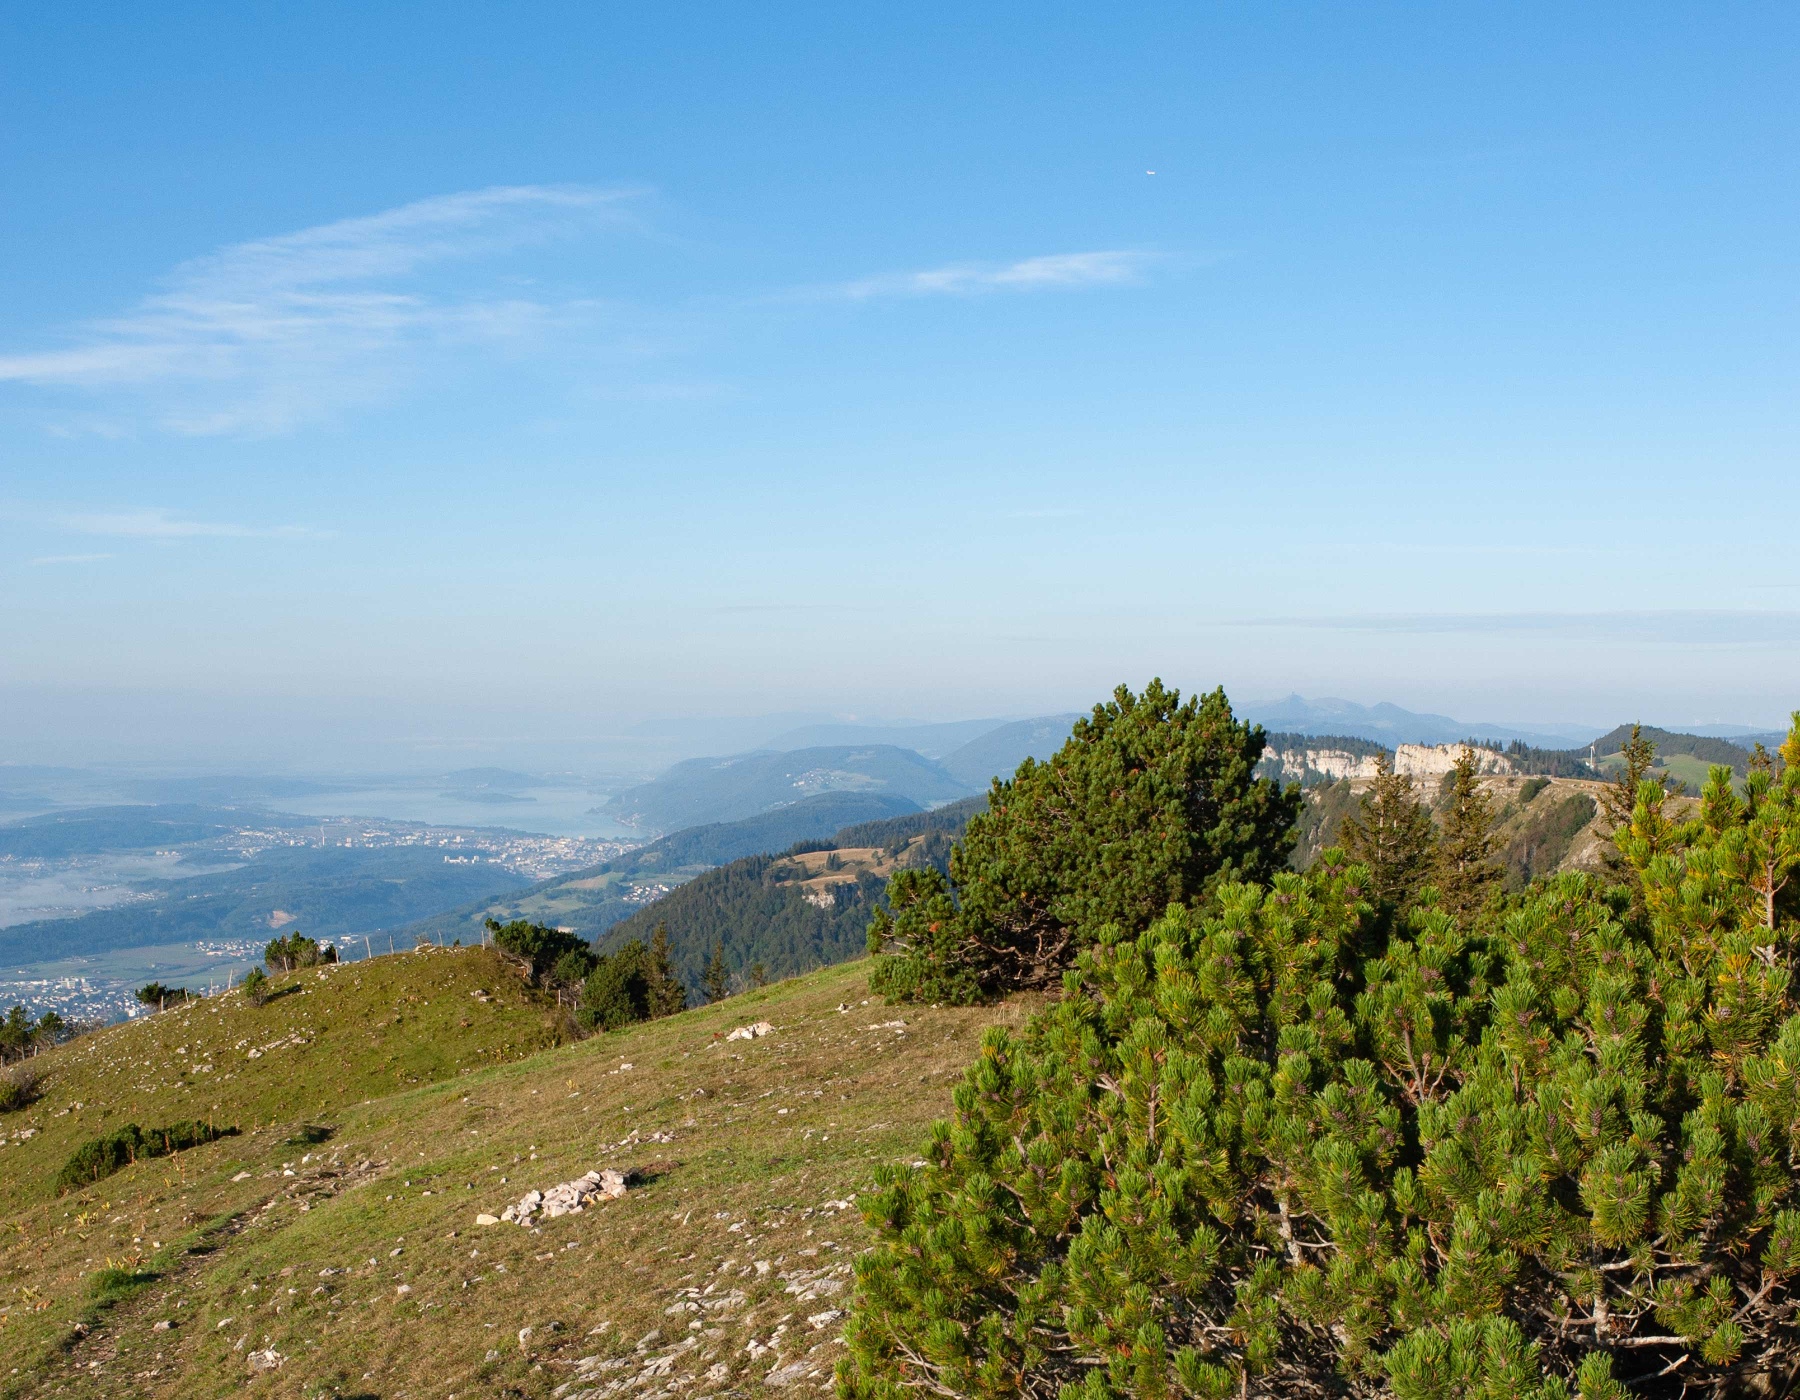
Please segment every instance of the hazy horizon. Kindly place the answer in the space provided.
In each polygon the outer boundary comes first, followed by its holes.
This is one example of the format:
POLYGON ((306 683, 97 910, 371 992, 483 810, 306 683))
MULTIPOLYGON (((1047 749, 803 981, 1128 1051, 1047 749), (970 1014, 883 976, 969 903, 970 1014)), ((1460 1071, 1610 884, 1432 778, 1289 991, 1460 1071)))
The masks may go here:
MULTIPOLYGON (((1107 696, 1096 693, 1089 702, 1002 711, 876 714, 818 710, 712 715, 657 713, 587 721, 566 715, 518 714, 502 717, 440 710, 429 717, 445 727, 433 730, 381 730, 372 712, 343 707, 333 727, 318 727, 318 710, 300 704, 254 705, 219 700, 188 710, 162 696, 158 707, 129 696, 102 720, 95 696, 82 697, 94 710, 29 719, 0 738, 0 768, 41 766, 183 774, 295 775, 321 778, 428 777, 481 766, 511 767, 536 775, 637 777, 693 757, 724 756, 766 746, 789 731, 827 725, 871 731, 988 721, 996 724, 1063 713, 1082 713, 1107 696), (218 726, 234 720, 244 727, 224 734, 218 726)), ((1402 704, 1386 694, 1366 699, 1294 692, 1230 696, 1238 712, 1257 721, 1292 696, 1314 704, 1341 700, 1371 708, 1391 703, 1412 714, 1440 717, 1475 728, 1507 729, 1540 736, 1545 747, 1573 747, 1622 723, 1639 722, 1675 731, 1785 731, 1788 716, 1664 714, 1633 709, 1595 718, 1447 711, 1402 704)))

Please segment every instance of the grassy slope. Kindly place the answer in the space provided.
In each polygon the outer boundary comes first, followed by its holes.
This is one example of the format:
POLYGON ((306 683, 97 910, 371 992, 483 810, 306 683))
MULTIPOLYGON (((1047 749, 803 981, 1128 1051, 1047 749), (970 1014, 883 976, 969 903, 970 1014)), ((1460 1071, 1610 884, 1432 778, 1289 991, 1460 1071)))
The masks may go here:
POLYGON ((628 1031, 509 1059, 553 1034, 545 1016, 478 949, 393 957, 287 981, 307 988, 256 1010, 229 999, 112 1030, 53 1055, 47 1099, 0 1127, 40 1126, 38 1137, 0 1150, 0 1192, 10 1229, 0 1240, 0 1350, 18 1370, 0 1377, 0 1395, 343 1396, 545 1395, 572 1380, 575 1392, 709 1395, 774 1371, 813 1393, 830 1370, 849 1257, 868 1237, 856 1212, 841 1207, 881 1161, 912 1154, 990 1021, 1022 1019, 1021 1004, 986 1011, 893 1009, 866 1003, 866 965, 847 964, 628 1031), (69 1198, 50 1198, 45 1184, 76 1141, 134 1117, 146 1125, 205 1111, 215 1102, 247 1135, 130 1168, 69 1198), (530 1229, 473 1224, 523 1193, 604 1165, 652 1167, 653 1179, 621 1200, 530 1229), (86 1293, 108 1259, 158 1276, 126 1299, 97 1311, 86 1293), (174 1046, 210 1046, 219 1069, 176 1088, 174 1046), (302 1121, 329 1122, 337 1132, 318 1148, 285 1143, 302 1121), (723 1031, 765 1017, 779 1029, 755 1042, 724 1042, 723 1031), (311 1027, 316 1038, 248 1060, 240 1039, 266 1045, 311 1027), (255 1374, 246 1358, 269 1345, 285 1358, 277 1371, 255 1374), (501 994, 491 1006, 473 1000, 476 985, 501 994), (398 1011, 401 1024, 361 1029, 398 1011))

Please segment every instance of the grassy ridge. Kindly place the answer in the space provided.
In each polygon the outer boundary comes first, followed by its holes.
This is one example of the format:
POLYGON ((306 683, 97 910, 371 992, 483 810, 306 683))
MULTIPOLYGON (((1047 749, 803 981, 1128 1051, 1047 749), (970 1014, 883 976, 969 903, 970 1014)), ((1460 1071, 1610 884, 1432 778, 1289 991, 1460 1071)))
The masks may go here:
POLYGON ((878 1161, 912 1153, 992 1020, 1018 1021, 1025 1008, 896 1011, 866 1003, 865 966, 851 963, 628 1031, 527 1054, 555 1037, 546 1015, 478 948, 398 956, 282 979, 287 994, 258 1011, 228 999, 113 1029, 49 1057, 50 1092, 36 1109, 0 1120, 0 1131, 37 1126, 37 1135, 0 1150, 0 1188, 12 1227, 0 1240, 0 1349, 20 1371, 0 1377, 2 1396, 493 1395, 545 1396, 567 1381, 632 1381, 632 1394, 721 1395, 774 1371, 816 1394, 832 1359, 849 1257, 867 1238, 848 1200, 878 1161), (74 1142, 131 1113, 189 1117, 211 1105, 236 1116, 246 1135, 144 1163, 58 1201, 48 1182, 74 1142), (522 1194, 602 1165, 646 1168, 647 1182, 622 1200, 531 1229, 473 1224, 522 1194), (778 1030, 750 1043, 723 1040, 731 1026, 766 1017, 778 1030), (212 1073, 179 1075, 197 1045, 211 1051, 212 1073), (323 1142, 301 1139, 308 1121, 333 1129, 323 1142))

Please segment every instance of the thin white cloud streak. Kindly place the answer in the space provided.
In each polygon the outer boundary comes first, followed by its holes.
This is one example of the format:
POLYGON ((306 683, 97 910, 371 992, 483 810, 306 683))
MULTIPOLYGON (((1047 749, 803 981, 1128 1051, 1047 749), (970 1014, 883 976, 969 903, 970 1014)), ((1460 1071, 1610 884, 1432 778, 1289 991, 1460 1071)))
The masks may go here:
POLYGON ((109 553, 87 553, 44 556, 31 559, 29 563, 34 566, 75 565, 102 561, 115 557, 109 553))
POLYGON ((65 530, 84 534, 138 539, 163 540, 202 538, 241 538, 296 537, 314 533, 301 526, 256 526, 226 522, 211 522, 180 519, 164 508, 56 516, 54 523, 65 530))
POLYGON ((1006 291, 1062 290, 1139 282, 1151 256, 1131 250, 1103 250, 1038 256, 1003 265, 967 263, 904 273, 883 275, 842 284, 833 290, 838 295, 855 300, 884 296, 972 295, 1006 291))
POLYGON ((562 186, 521 186, 486 189, 424 200, 375 215, 341 220, 283 236, 246 242, 183 264, 131 312, 84 327, 66 348, 0 357, 0 380, 92 391, 135 391, 150 397, 152 417, 164 428, 184 433, 274 432, 389 393, 428 352, 447 346, 492 345, 529 339, 570 309, 516 298, 449 300, 392 285, 447 261, 494 254, 606 224, 626 222, 635 191, 562 186))

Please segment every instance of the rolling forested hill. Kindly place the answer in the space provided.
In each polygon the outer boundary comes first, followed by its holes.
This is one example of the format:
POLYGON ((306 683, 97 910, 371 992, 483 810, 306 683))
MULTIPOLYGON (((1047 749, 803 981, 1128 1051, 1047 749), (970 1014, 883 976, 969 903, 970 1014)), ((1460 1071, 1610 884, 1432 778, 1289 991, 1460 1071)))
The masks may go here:
POLYGON ((677 831, 606 863, 599 869, 627 875, 649 875, 710 868, 750 855, 785 849, 795 843, 829 836, 854 823, 877 822, 922 812, 919 804, 896 794, 880 792, 828 792, 738 821, 710 823, 677 831))
POLYGON ((677 764, 656 779, 623 792, 609 802, 604 810, 618 819, 665 832, 705 822, 740 820, 827 792, 873 792, 905 799, 917 806, 930 806, 968 795, 971 787, 936 763, 911 750, 888 745, 867 745, 858 747, 823 747, 785 751, 760 751, 724 757, 696 759, 677 764))
POLYGON ((970 790, 984 791, 993 778, 1011 776, 1027 756, 1042 760, 1056 752, 1068 738, 1073 724, 1082 716, 1072 713, 1025 720, 1001 726, 977 737, 944 756, 942 765, 970 790))
MULTIPOLYGON (((190 804, 169 804, 158 806, 114 806, 89 808, 24 818, 0 825, 0 857, 27 859, 53 859, 109 853, 155 850, 189 845, 222 836, 243 824, 241 813, 190 804)), ((269 825, 281 825, 281 818, 269 817, 269 825)))
POLYGON ((698 877, 614 926, 599 945, 606 952, 635 937, 648 942, 658 925, 667 925, 677 971, 691 989, 697 989, 707 957, 719 946, 727 964, 743 980, 757 964, 771 980, 857 957, 864 951, 866 927, 894 869, 930 864, 946 868, 952 843, 986 799, 974 798, 938 810, 847 827, 828 842, 808 843, 783 855, 759 855, 736 861, 698 877))

